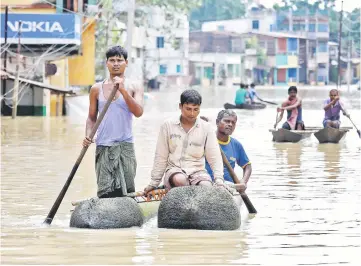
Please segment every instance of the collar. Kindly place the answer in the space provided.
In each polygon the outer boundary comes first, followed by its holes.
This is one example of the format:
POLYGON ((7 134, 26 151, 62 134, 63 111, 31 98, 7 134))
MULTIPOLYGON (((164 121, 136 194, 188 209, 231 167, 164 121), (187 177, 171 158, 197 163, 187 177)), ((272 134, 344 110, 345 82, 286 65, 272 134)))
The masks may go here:
MULTIPOLYGON (((177 125, 180 125, 181 127, 181 116, 177 117, 179 118, 174 119, 173 123, 177 125)), ((198 116, 193 127, 196 126, 198 128, 200 123, 200 119, 198 116)))
POLYGON ((228 140, 226 142, 220 141, 222 140, 217 139, 219 144, 224 145, 228 145, 230 142, 231 138, 232 137, 228 136, 228 140))

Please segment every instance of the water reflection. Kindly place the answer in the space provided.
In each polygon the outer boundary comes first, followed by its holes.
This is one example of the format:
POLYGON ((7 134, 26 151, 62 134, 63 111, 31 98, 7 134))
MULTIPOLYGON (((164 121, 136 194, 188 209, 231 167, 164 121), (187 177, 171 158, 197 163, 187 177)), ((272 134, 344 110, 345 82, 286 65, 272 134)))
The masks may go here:
POLYGON ((324 170, 326 177, 330 179, 335 179, 339 176, 340 172, 341 165, 340 164, 340 156, 342 148, 342 144, 336 144, 328 143, 326 144, 319 144, 317 147, 317 151, 321 153, 323 153, 325 165, 324 170))

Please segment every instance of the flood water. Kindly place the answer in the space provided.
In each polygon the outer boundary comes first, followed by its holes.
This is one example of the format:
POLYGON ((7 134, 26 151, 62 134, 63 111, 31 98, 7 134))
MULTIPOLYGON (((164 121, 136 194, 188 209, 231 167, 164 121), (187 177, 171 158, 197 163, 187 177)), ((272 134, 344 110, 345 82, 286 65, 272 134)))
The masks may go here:
MULTIPOLYGON (((353 128, 339 144, 319 144, 314 136, 295 144, 272 143, 269 129, 273 127, 276 114, 275 107, 270 105, 264 110, 238 110, 238 123, 234 136, 241 141, 252 163, 253 172, 246 192, 259 213, 253 217, 248 216, 246 208, 242 209, 242 224, 239 230, 226 232, 222 231, 172 230, 158 229, 156 217, 140 228, 109 230, 94 230, 69 228, 71 201, 96 196, 96 182, 94 170, 94 146, 90 147, 50 227, 45 227, 41 224, 52 206, 80 152, 85 129, 88 103, 87 96, 68 98, 69 116, 56 118, 30 117, 20 117, 15 120, 2 117, 1 140, 1 264, 223 264, 258 265, 360 265, 360 218, 361 210, 360 153, 361 141, 353 128)), ((168 117, 179 115, 178 106, 180 91, 152 93, 146 103, 144 115, 133 122, 138 165, 136 183, 137 190, 142 190, 149 182, 159 125, 168 117)), ((306 126, 321 126, 323 116, 322 103, 328 94, 328 89, 301 90, 304 110, 303 115, 306 126)), ((213 123, 218 112, 226 101, 232 102, 234 91, 205 89, 201 91, 204 98, 201 114, 210 117, 213 123)), ((355 123, 361 129, 360 91, 341 94, 355 123)), ((265 99, 280 103, 287 95, 286 88, 274 90, 260 90, 260 95, 265 99)), ((353 126, 346 117, 342 117, 342 126, 353 126)), ((236 172, 242 176, 242 171, 239 167, 236 172)))

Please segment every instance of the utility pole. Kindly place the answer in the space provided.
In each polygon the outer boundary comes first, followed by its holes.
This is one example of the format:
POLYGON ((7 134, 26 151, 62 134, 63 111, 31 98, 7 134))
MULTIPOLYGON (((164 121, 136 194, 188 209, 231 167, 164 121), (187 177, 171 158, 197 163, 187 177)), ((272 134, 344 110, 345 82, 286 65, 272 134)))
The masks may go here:
MULTIPOLYGON (((109 39, 110 23, 108 13, 108 11, 106 11, 104 12, 105 16, 105 24, 106 22, 105 29, 105 53, 109 47, 109 39)), ((105 61, 104 68, 104 78, 107 78, 107 74, 108 70, 106 62, 105 61)))
POLYGON ((126 49, 128 53, 128 67, 132 62, 132 42, 133 36, 134 20, 135 4, 135 0, 128 0, 129 8, 128 7, 127 20, 127 34, 126 49))
POLYGON ((351 34, 349 30, 349 37, 348 35, 349 43, 348 56, 347 73, 347 84, 348 92, 350 92, 350 83, 352 75, 351 74, 352 70, 351 72, 351 66, 352 50, 352 41, 350 37, 351 37, 351 34))
POLYGON ((341 44, 342 28, 343 12, 343 0, 341 3, 341 13, 340 17, 339 34, 339 42, 338 59, 338 67, 337 84, 337 89, 340 85, 341 87, 340 73, 340 69, 341 61, 340 63, 341 51, 341 44))
MULTIPOLYGON (((7 32, 8 26, 7 28, 8 18, 8 6, 6 6, 5 9, 5 15, 4 32, 4 48, 5 46, 4 56, 3 67, 5 72, 7 72, 7 51, 6 47, 7 41, 7 32)), ((3 96, 6 91, 6 79, 3 79, 2 82, 2 90, 3 96)))
POLYGON ((16 76, 14 84, 13 98, 12 105, 13 103, 12 115, 12 119, 16 118, 17 113, 17 109, 19 88, 19 84, 20 60, 21 42, 21 31, 22 21, 19 21, 18 36, 17 56, 16 71, 16 76))

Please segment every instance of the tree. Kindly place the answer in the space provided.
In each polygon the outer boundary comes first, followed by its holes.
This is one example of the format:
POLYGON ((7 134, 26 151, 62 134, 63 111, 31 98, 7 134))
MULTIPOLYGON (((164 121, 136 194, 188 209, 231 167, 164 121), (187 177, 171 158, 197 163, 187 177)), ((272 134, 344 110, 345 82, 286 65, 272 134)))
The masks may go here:
POLYGON ((190 14, 190 30, 197 30, 201 29, 202 23, 206 21, 229 20, 243 17, 245 13, 245 5, 238 0, 225 0, 221 1, 215 0, 203 0, 202 5, 198 8, 192 10, 190 14))

